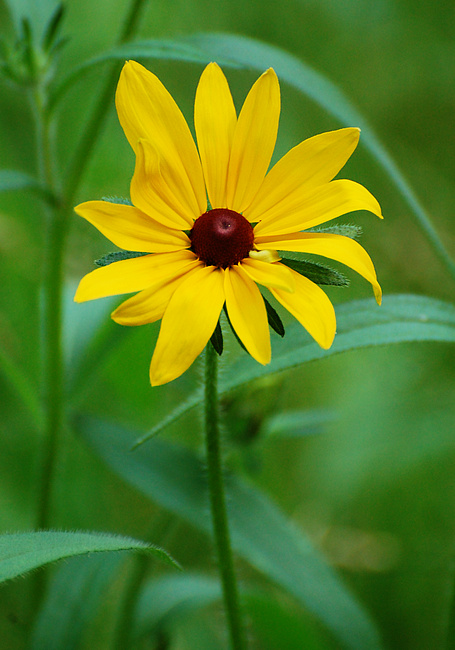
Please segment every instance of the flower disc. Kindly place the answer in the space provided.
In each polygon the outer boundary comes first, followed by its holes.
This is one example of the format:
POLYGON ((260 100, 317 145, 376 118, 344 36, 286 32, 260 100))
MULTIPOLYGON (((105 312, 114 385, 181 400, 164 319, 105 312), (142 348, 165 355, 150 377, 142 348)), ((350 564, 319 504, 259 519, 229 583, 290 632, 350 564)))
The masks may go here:
POLYGON ((253 248, 254 238, 253 229, 249 222, 240 213, 224 208, 210 210, 199 217, 195 222, 190 234, 193 252, 208 266, 214 266, 224 268, 237 264, 246 257, 253 248))

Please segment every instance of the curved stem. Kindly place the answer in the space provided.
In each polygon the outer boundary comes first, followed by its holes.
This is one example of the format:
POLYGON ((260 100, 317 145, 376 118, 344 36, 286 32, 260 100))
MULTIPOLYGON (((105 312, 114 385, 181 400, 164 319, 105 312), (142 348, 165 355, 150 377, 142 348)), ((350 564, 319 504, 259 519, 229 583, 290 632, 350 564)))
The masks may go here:
POLYGON ((235 574, 228 524, 221 455, 218 404, 217 365, 217 356, 213 347, 209 341, 205 353, 206 362, 205 377, 205 425, 208 478, 212 518, 219 570, 222 583, 224 601, 229 628, 232 648, 236 650, 241 650, 246 647, 240 612, 238 592, 235 574))

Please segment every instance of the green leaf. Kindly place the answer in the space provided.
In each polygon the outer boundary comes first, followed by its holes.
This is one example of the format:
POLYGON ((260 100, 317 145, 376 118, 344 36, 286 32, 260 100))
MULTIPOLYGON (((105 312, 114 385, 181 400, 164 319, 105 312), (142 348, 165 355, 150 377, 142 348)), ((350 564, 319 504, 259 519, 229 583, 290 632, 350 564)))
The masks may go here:
POLYGON ((52 48, 55 43, 61 24, 65 9, 65 8, 62 2, 55 7, 53 14, 50 17, 42 37, 42 46, 44 51, 46 52, 52 48))
POLYGON ((341 273, 323 264, 303 259, 304 254, 289 252, 279 252, 281 258, 281 262, 298 273, 306 277, 315 283, 320 285, 349 286, 349 280, 341 273))
POLYGON ((216 327, 211 337, 210 341, 218 355, 222 356, 223 350, 223 336, 221 327, 220 320, 218 320, 216 327))
POLYGON ((44 33, 50 19, 51 21, 57 4, 57 0, 41 0, 37 3, 36 0, 6 0, 5 3, 8 7, 12 18, 16 25, 17 30, 19 31, 21 23, 24 18, 33 26, 33 32, 35 36, 44 33))
MULTIPOLYGON (((374 626, 333 570, 325 563, 306 539, 263 494, 230 474, 227 479, 229 517, 233 548, 254 567, 292 595, 327 627, 344 646, 359 650, 380 648, 380 643, 374 626)), ((162 506, 209 534, 213 532, 207 513, 209 507, 205 463, 190 450, 156 438, 132 453, 128 452, 134 435, 116 425, 92 419, 85 419, 80 424, 79 430, 106 463, 127 481, 162 506)))
POLYGON ((33 385, 29 378, 21 368, 14 362, 10 358, 0 346, 0 373, 4 376, 7 381, 9 386, 16 394, 22 402, 29 414, 31 421, 37 430, 41 430, 45 420, 45 414, 39 396, 39 392, 36 386, 33 385))
POLYGON ((205 63, 216 60, 220 65, 253 69, 262 72, 270 66, 274 68, 280 79, 304 94, 338 120, 344 125, 359 126, 362 130, 362 142, 389 177, 405 201, 439 257, 455 278, 455 264, 444 246, 429 217, 395 162, 360 112, 356 109, 338 87, 327 78, 293 55, 275 46, 243 36, 219 33, 203 33, 172 40, 150 40, 133 43, 127 43, 86 62, 73 70, 50 99, 53 106, 76 80, 89 69, 109 60, 144 59, 163 59, 205 63))
POLYGON ((0 172, 0 192, 22 190, 31 190, 39 194, 43 198, 49 202, 53 202, 53 197, 47 188, 43 187, 37 180, 28 174, 17 170, 2 169, 0 172))
POLYGON ((46 593, 45 601, 36 621, 32 634, 29 650, 78 650, 90 624, 105 600, 107 587, 118 571, 123 560, 120 554, 107 553, 91 557, 89 561, 83 557, 72 558, 65 562, 52 577, 46 593))
POLYGON ((266 420, 261 428, 261 436, 280 438, 294 438, 317 434, 322 432, 326 426, 335 420, 335 412, 323 409, 318 410, 298 411, 288 411, 273 415, 266 420))
MULTIPOLYGON (((298 323, 294 322, 288 328, 288 336, 273 345, 272 362, 266 366, 262 366, 250 358, 244 356, 226 369, 221 378, 220 393, 223 395, 262 376, 284 371, 318 359, 329 358, 334 355, 359 348, 405 342, 426 341, 455 342, 455 305, 424 296, 398 295, 384 297, 381 308, 371 299, 349 302, 337 307, 337 333, 333 346, 328 350, 323 350, 315 343, 298 323)), ((136 441, 135 447, 143 443, 183 416, 202 402, 202 392, 198 390, 189 396, 164 419, 136 441)))
POLYGON ((101 533, 79 532, 40 531, 25 533, 16 533, 0 535, 0 582, 20 576, 32 570, 58 560, 78 555, 100 552, 126 550, 152 554, 158 559, 174 566, 179 566, 164 550, 150 544, 131 538, 101 533))
POLYGON ((240 338, 237 333, 230 320, 226 305, 226 303, 224 303, 223 309, 227 321, 235 338, 240 346, 248 355, 249 357, 249 354, 245 346, 240 338))
POLYGON ((455 306, 432 298, 409 295, 398 295, 385 298, 380 308, 373 300, 354 301, 337 307, 337 333, 332 347, 328 350, 323 350, 314 342, 298 323, 292 323, 288 328, 288 334, 283 341, 274 346, 271 363, 266 367, 259 364, 246 363, 250 359, 240 358, 225 371, 222 391, 229 391, 262 376, 290 369, 311 361, 330 357, 339 353, 361 348, 402 342, 425 341, 455 342, 455 306))
POLYGON ((141 592, 137 605, 133 633, 137 638, 156 631, 168 622, 170 618, 184 616, 222 599, 222 594, 219 580, 211 577, 193 573, 185 573, 177 575, 164 575, 149 581, 141 592))
POLYGON ((114 307, 118 302, 118 297, 111 297, 85 303, 75 303, 74 299, 77 283, 68 282, 65 286, 63 297, 63 345, 65 356, 65 379, 68 385, 71 402, 73 408, 91 391, 98 378, 97 371, 102 364, 132 332, 132 328, 119 326, 111 320, 110 315, 114 307))
MULTIPOLYGON (((221 600, 222 596, 219 580, 213 577, 195 573, 163 575, 148 582, 141 593, 137 606, 134 637, 143 637, 174 626, 176 619, 197 615, 198 611, 221 600)), ((252 624, 255 636, 261 640, 261 648, 274 650, 278 648, 288 650, 322 650, 330 647, 322 641, 322 635, 317 633, 315 622, 298 608, 286 607, 271 598, 270 594, 264 594, 254 591, 242 590, 242 599, 248 619, 252 624)))
POLYGON ((329 233, 332 234, 336 234, 354 239, 359 239, 362 234, 362 227, 357 225, 351 224, 336 224, 331 226, 323 228, 318 227, 309 229, 305 232, 329 233))
POLYGON ((123 205, 128 205, 132 206, 133 204, 131 200, 131 199, 125 197, 109 196, 105 196, 107 197, 102 197, 102 201, 118 204, 123 205))
POLYGON ((285 329, 280 317, 276 311, 266 298, 262 295, 265 304, 267 315, 268 323, 271 328, 282 338, 285 334, 285 329))
POLYGON ((95 261, 95 265, 99 267, 106 266, 116 262, 128 259, 144 256, 150 253, 124 250, 121 250, 108 253, 101 258, 95 261))

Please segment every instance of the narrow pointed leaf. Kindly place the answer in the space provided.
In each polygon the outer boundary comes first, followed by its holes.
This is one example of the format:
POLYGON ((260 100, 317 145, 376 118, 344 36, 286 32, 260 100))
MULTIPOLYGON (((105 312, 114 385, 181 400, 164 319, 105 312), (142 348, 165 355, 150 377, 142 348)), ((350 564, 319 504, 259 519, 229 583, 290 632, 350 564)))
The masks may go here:
MULTIPOLYGON (((220 393, 225 394, 262 376, 284 371, 318 359, 324 359, 340 353, 360 348, 397 343, 418 341, 455 343, 455 305, 424 296, 410 295, 385 296, 380 309, 372 299, 348 302, 337 307, 337 333, 333 346, 328 350, 323 350, 309 337, 298 323, 292 323, 287 330, 288 335, 281 341, 277 341, 273 347, 271 363, 266 366, 261 366, 249 358, 243 357, 228 368, 221 378, 220 393)), ((177 407, 169 413, 164 422, 158 423, 136 443, 141 444, 183 416, 202 402, 202 392, 196 391, 177 407)))
POLYGON ((33 630, 29 650, 78 650, 90 624, 96 616, 106 597, 106 589, 120 568, 123 558, 118 554, 107 553, 91 557, 89 561, 82 557, 71 558, 61 565, 58 571, 52 576, 43 605, 40 611, 33 630))
POLYGON ((336 234, 348 237, 352 239, 359 239, 362 234, 362 227, 357 225, 351 224, 337 224, 327 227, 320 227, 308 229, 306 232, 312 232, 325 233, 336 234))
POLYGON ((455 305, 423 296, 398 295, 387 297, 379 308, 373 300, 356 301, 342 305, 337 308, 337 333, 332 347, 328 350, 322 350, 297 323, 292 323, 288 328, 288 335, 277 345, 272 353, 272 362, 266 367, 247 363, 248 359, 242 358, 228 368, 225 375, 222 390, 229 391, 262 376, 272 373, 288 370, 314 360, 327 358, 340 353, 359 348, 413 341, 437 341, 451 343, 455 342, 455 305))
POLYGON ((105 255, 101 258, 95 261, 95 265, 99 267, 106 266, 110 264, 115 262, 142 256, 148 255, 150 253, 122 250, 111 252, 105 255))
POLYGON ((134 625, 134 636, 140 637, 158 630, 171 616, 181 616, 192 612, 223 599, 219 579, 203 575, 186 572, 175 576, 170 574, 161 576, 148 582, 142 591, 138 600, 134 625))
POLYGON ((306 277, 318 285, 349 286, 349 280, 341 273, 325 265, 304 259, 304 254, 289 252, 280 252, 281 262, 298 273, 306 277))
POLYGON ((223 351, 223 335, 219 319, 215 329, 211 337, 210 341, 218 355, 222 355, 223 351))
POLYGON ((23 189, 31 190, 39 194, 43 198, 52 203, 52 194, 34 178, 28 174, 17 170, 2 169, 0 172, 0 192, 8 191, 25 190, 23 189))
POLYGON ((47 24, 42 38, 42 43, 44 51, 48 51, 54 43, 59 31, 64 13, 65 9, 63 3, 59 3, 56 7, 47 24))
POLYGON ((282 338, 285 334, 285 329, 280 317, 276 311, 266 298, 262 295, 266 307, 268 322, 271 328, 282 338))
POLYGON ((18 364, 11 360, 7 353, 0 346, 0 373, 6 380, 8 385, 21 401, 27 411, 30 418, 37 430, 41 430, 45 420, 44 410, 40 401, 39 394, 39 390, 32 383, 27 375, 18 364))
MULTIPOLYGON (((134 633, 135 638, 156 633, 165 626, 169 629, 176 619, 197 614, 201 609, 222 600, 222 595, 219 581, 214 577, 193 573, 164 575, 150 581, 143 590, 139 598, 134 633)), ((321 650, 328 649, 333 646, 329 641, 325 642, 311 617, 296 609, 291 611, 277 600, 272 600, 269 594, 262 594, 256 591, 242 591, 242 600, 248 619, 252 624, 253 636, 259 639, 264 650, 276 650, 280 648, 288 650, 321 650)))
POLYGON ((0 582, 20 576, 32 570, 64 558, 98 552, 115 551, 135 551, 150 554, 163 561, 174 566, 178 566, 172 558, 163 550, 150 544, 131 538, 101 533, 79 532, 41 531, 25 533, 15 533, 0 535, 0 582))
POLYGON ((335 420, 335 413, 332 411, 320 409, 319 410, 297 411, 288 411, 275 414, 268 418, 263 424, 260 431, 261 436, 277 438, 295 438, 318 434, 323 432, 327 425, 335 420))

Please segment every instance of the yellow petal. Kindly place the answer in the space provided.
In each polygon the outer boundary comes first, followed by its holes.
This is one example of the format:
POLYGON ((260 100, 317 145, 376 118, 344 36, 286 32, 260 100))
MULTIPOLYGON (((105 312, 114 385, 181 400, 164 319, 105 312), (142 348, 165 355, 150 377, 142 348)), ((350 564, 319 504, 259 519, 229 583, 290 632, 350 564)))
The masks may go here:
POLYGON ((344 165, 357 146, 360 131, 356 128, 346 128, 324 133, 315 136, 304 141, 292 149, 276 163, 267 175, 252 205, 245 213, 245 217, 253 221, 258 221, 263 218, 265 214, 283 202, 287 202, 287 197, 295 192, 303 189, 308 190, 327 183, 332 180, 344 165))
POLYGON ((264 365, 270 362, 271 354, 270 337, 266 310, 263 298, 257 286, 249 277, 243 268, 238 265, 227 268, 225 274, 225 284, 226 306, 231 324, 247 350, 255 360, 264 365))
POLYGON ((177 272, 196 259, 195 255, 189 250, 167 253, 160 253, 119 261, 97 269, 83 277, 79 284, 74 300, 78 302, 82 302, 108 296, 140 291, 150 286, 160 278, 177 272))
POLYGON ((150 379, 153 386, 166 383, 180 376, 193 362, 202 351, 213 333, 224 302, 223 278, 224 272, 216 267, 210 266, 200 268, 183 282, 173 294, 163 316, 160 332, 150 367, 150 379))
POLYGON ((326 294, 315 284, 307 278, 293 271, 295 282, 295 292, 291 293, 271 288, 271 292, 276 298, 303 326, 322 348, 327 349, 331 346, 335 335, 336 327, 335 313, 332 305, 326 294))
POLYGON ((129 326, 141 325, 154 322, 161 319, 172 295, 182 282, 199 268, 203 265, 197 260, 189 261, 186 266, 178 269, 169 269, 169 274, 155 282, 152 286, 147 288, 123 302, 111 315, 112 319, 119 324, 129 326))
POLYGON ((181 204, 186 206, 189 212, 198 216, 206 210, 206 195, 201 165, 195 144, 187 124, 180 110, 170 94, 156 76, 138 63, 130 60, 125 65, 120 76, 116 94, 116 106, 121 125, 133 149, 137 153, 139 139, 145 139, 152 143, 158 153, 160 160, 166 161, 166 167, 174 171, 171 188, 181 204))
POLYGON ((248 253, 250 258, 269 263, 280 261, 280 256, 277 251, 270 249, 265 249, 260 251, 256 250, 252 250, 248 253))
POLYGON ((256 82, 251 89, 245 101, 238 120, 234 134, 228 172, 227 191, 227 207, 238 212, 242 212, 250 205, 263 181, 272 156, 276 140, 280 110, 280 93, 278 80, 274 71, 270 68, 256 82))
POLYGON ((167 227, 175 229, 191 229, 195 219, 201 214, 192 214, 185 205, 180 204, 178 197, 172 189, 173 182, 170 178, 173 170, 166 169, 166 160, 160 160, 157 152, 151 143, 143 139, 138 142, 135 171, 130 186, 131 199, 135 206, 167 227))
POLYGON ((263 236, 290 233, 313 227, 353 211, 362 210, 367 210, 382 218, 381 209, 378 202, 366 188, 356 182, 348 180, 335 180, 311 191, 307 191, 303 188, 296 191, 264 214, 262 219, 256 226, 254 230, 256 238, 263 236))
POLYGON ((293 292, 295 285, 293 276, 289 268, 282 264, 278 263, 268 263, 257 259, 245 258, 241 263, 241 267, 253 281, 268 287, 272 287, 293 292))
MULTIPOLYGON (((354 240, 341 235, 325 233, 297 233, 297 234, 274 238, 273 245, 277 250, 303 252, 319 255, 341 262, 361 275, 372 284, 376 300, 380 304, 382 295, 381 288, 377 280, 375 269, 370 257, 363 247, 354 240)), ((259 247, 271 247, 271 241, 256 245, 259 247)))
POLYGON ((237 119, 234 105, 227 81, 222 71, 216 63, 210 63, 203 72, 196 92, 194 118, 197 140, 210 204, 214 208, 227 207, 226 200, 226 188, 227 174, 233 137, 237 119))
POLYGON ((135 207, 127 205, 111 203, 107 201, 90 201, 74 207, 76 213, 84 218, 97 228, 98 230, 118 247, 127 250, 156 253, 180 250, 188 247, 192 244, 186 234, 178 230, 171 230, 151 218, 135 207))

